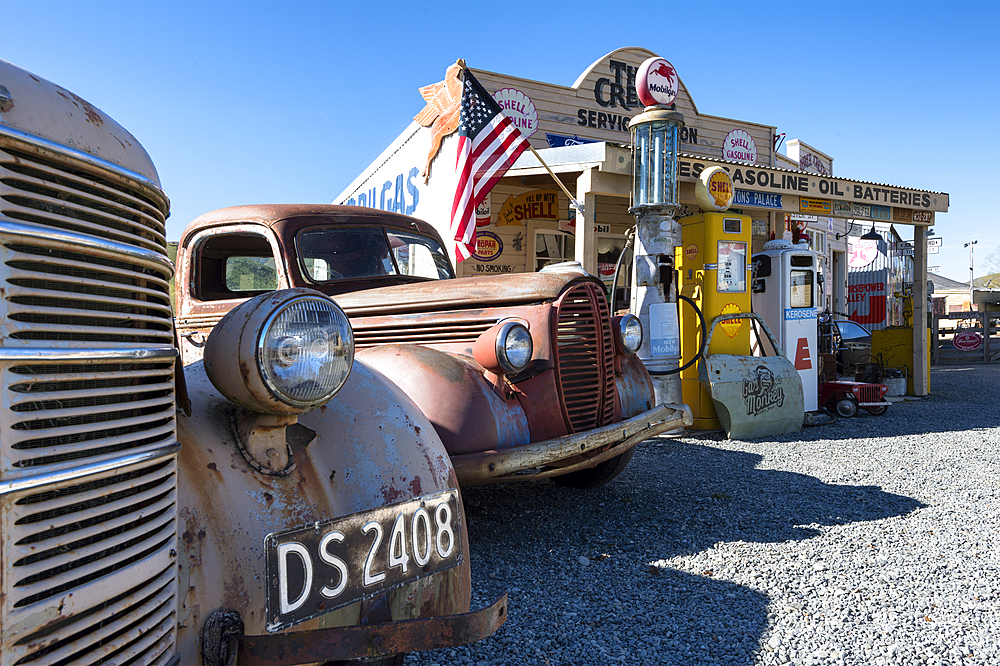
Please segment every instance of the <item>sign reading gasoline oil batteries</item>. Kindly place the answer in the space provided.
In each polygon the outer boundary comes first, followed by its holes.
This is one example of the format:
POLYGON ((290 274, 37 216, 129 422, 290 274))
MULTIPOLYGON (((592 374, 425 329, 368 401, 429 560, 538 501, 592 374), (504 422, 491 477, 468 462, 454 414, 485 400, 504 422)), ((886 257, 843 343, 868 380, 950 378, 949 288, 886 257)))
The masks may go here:
POLYGON ((695 184, 696 198, 702 210, 706 212, 719 212, 727 210, 732 204, 735 196, 735 190, 731 176, 723 167, 712 167, 702 171, 699 179, 695 184))

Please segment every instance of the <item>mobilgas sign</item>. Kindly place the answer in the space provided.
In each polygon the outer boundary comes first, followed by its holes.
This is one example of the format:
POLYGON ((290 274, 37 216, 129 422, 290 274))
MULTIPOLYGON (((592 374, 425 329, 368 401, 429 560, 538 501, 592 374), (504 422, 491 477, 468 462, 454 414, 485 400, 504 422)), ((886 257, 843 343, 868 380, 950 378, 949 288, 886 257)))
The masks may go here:
MULTIPOLYGON (((844 200, 868 205, 879 204, 946 212, 948 208, 948 195, 944 193, 923 192, 869 183, 861 183, 800 172, 785 171, 763 167, 725 164, 724 168, 729 172, 737 189, 751 187, 757 191, 792 194, 802 196, 844 200)), ((681 157, 678 161, 678 180, 695 182, 706 168, 720 165, 717 161, 688 159, 681 157)))
MULTIPOLYGON (((608 62, 608 75, 598 78, 594 88, 594 98, 597 104, 607 111, 600 111, 596 109, 579 108, 577 112, 577 125, 588 128, 618 131, 629 134, 628 124, 632 116, 641 111, 643 106, 638 97, 636 86, 636 76, 639 68, 611 58, 608 62)), ((681 143, 698 144, 698 128, 685 126, 681 129, 679 139, 681 143)))

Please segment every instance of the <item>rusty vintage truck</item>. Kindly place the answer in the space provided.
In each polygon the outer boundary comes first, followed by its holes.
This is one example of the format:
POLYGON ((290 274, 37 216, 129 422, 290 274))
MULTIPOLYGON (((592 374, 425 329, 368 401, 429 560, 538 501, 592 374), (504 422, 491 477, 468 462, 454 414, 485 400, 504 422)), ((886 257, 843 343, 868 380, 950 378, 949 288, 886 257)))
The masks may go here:
POLYGON ((354 334, 344 313, 328 296, 311 289, 270 290, 214 317, 198 360, 180 365, 169 292, 173 267, 167 256, 165 225, 169 205, 152 162, 135 138, 101 111, 57 85, 0 60, 0 594, 0 665, 5 666, 350 663, 398 663, 405 651, 466 644, 491 634, 505 621, 506 597, 472 613, 466 523, 456 474, 440 436, 419 408, 373 365, 354 357, 354 334))
POLYGON ((436 429, 463 484, 551 477, 558 484, 584 488, 597 487, 616 477, 630 461, 637 442, 692 423, 687 405, 655 405, 651 378, 636 354, 642 342, 642 326, 635 315, 611 316, 601 281, 570 266, 555 266, 538 273, 456 279, 441 238, 430 224, 404 215, 367 208, 329 205, 282 204, 233 207, 206 213, 189 224, 179 242, 177 261, 177 328, 184 362, 199 360, 210 332, 222 317, 245 300, 277 289, 312 288, 332 297, 348 315, 354 330, 358 358, 390 379, 417 404, 436 429))

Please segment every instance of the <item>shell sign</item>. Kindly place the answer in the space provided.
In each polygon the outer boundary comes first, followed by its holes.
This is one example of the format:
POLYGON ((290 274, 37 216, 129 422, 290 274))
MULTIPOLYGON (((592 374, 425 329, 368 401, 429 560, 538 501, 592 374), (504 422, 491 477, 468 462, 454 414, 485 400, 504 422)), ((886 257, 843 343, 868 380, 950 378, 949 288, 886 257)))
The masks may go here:
POLYGON ((526 138, 531 136, 538 130, 538 116, 536 108, 531 99, 523 92, 515 88, 502 88, 492 95, 500 106, 503 112, 526 138))
POLYGON ((696 198, 702 210, 708 212, 719 212, 727 210, 732 204, 735 196, 735 190, 731 175, 722 167, 712 167, 702 171, 701 175, 695 185, 696 198))

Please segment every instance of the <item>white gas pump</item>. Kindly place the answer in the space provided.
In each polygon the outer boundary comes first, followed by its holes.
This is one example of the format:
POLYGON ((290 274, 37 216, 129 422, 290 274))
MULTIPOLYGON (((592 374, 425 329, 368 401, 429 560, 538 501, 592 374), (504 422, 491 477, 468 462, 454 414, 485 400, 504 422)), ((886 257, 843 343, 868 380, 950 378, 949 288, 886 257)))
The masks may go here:
POLYGON ((806 411, 816 411, 818 407, 817 303, 819 299, 817 273, 817 254, 803 244, 793 245, 789 240, 772 240, 764 244, 762 251, 752 256, 752 310, 762 317, 776 337, 784 353, 793 363, 801 378, 806 411))

